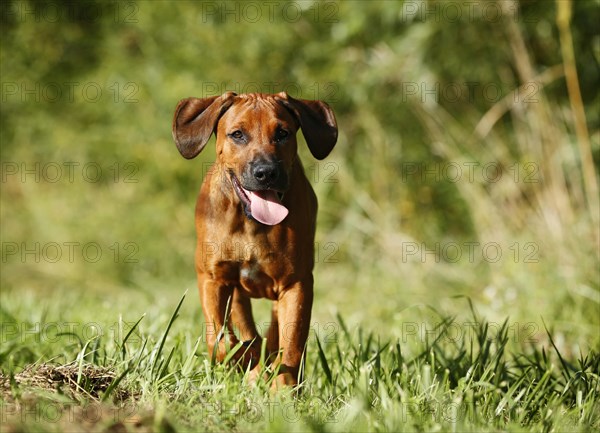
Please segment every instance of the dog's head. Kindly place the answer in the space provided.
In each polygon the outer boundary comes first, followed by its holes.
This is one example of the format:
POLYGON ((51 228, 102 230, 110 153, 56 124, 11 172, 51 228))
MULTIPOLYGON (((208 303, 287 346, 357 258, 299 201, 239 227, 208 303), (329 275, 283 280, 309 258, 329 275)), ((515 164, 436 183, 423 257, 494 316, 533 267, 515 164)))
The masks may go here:
POLYGON ((297 153, 296 132, 301 128, 311 154, 319 160, 325 158, 332 150, 337 140, 337 124, 332 110, 325 102, 294 99, 283 92, 275 95, 257 94, 237 95, 231 91, 220 96, 205 98, 188 98, 179 102, 175 110, 172 131, 177 148, 184 157, 190 159, 198 155, 205 146, 214 131, 216 135, 217 158, 220 164, 224 168, 231 186, 243 204, 247 215, 267 225, 277 224, 285 218, 288 210, 280 203, 289 186, 291 172, 297 153))

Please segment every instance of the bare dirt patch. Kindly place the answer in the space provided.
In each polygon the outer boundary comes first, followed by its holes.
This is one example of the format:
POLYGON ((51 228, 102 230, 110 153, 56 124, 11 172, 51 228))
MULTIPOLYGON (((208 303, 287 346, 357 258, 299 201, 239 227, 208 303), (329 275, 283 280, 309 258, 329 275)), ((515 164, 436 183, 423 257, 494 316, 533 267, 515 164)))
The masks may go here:
POLYGON ((99 400, 118 376, 111 369, 90 364, 80 365, 76 362, 64 365, 57 365, 45 363, 26 366, 23 370, 11 377, 0 371, 0 402, 2 413, 2 432, 13 432, 35 430, 41 428, 46 431, 76 432, 118 432, 132 431, 139 432, 152 431, 155 421, 151 410, 141 408, 137 403, 136 396, 118 386, 111 393, 111 403, 104 403, 99 400))
MULTIPOLYGON (((61 393, 70 398, 77 401, 84 399, 98 400, 101 394, 106 391, 116 378, 116 374, 108 368, 89 364, 80 365, 75 362, 65 365, 42 364, 25 366, 24 370, 12 377, 13 386, 11 386, 11 378, 0 372, 0 390, 5 400, 12 400, 14 384, 25 390, 35 388, 51 392, 61 393)), ((115 400, 123 400, 128 398, 129 394, 118 387, 113 393, 115 400)))

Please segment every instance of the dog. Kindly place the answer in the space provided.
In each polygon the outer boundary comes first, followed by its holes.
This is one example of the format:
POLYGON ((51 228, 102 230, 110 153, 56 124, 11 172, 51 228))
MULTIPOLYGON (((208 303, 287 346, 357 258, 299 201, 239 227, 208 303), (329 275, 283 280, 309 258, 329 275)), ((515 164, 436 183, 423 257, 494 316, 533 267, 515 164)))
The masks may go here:
POLYGON ((173 138, 181 155, 188 159, 194 158, 202 151, 212 134, 216 134, 216 160, 201 186, 195 210, 197 241, 195 264, 206 329, 208 353, 221 362, 235 349, 239 349, 230 358, 244 368, 250 370, 250 377, 256 379, 260 373, 261 340, 252 315, 251 298, 266 298, 273 301, 271 322, 266 334, 266 349, 271 356, 271 367, 277 373, 272 386, 297 386, 302 380, 301 368, 309 332, 313 297, 314 242, 317 207, 317 198, 305 174, 297 152, 297 131, 301 129, 311 154, 318 160, 325 159, 337 143, 338 130, 334 112, 325 102, 295 99, 284 92, 276 94, 239 94, 228 92, 220 96, 182 99, 176 107, 172 127, 173 138))

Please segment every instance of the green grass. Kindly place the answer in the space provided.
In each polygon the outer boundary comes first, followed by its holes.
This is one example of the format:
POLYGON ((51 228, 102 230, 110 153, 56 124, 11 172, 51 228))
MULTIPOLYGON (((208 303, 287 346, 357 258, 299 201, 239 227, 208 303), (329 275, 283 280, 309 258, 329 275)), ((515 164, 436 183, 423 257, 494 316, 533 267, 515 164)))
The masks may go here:
POLYGON ((532 344, 514 337, 508 320, 496 327, 480 318, 469 301, 462 300, 470 314, 469 329, 458 338, 457 329, 467 329, 455 319, 439 314, 422 335, 411 332, 401 339, 384 339, 362 327, 350 328, 338 315, 333 332, 316 332, 310 335, 306 364, 306 379, 299 395, 285 390, 275 394, 269 391, 269 378, 262 379, 255 387, 246 384, 241 370, 211 362, 194 318, 183 306, 185 297, 139 316, 119 317, 101 309, 93 316, 94 300, 75 311, 68 309, 73 303, 59 300, 44 310, 32 310, 34 298, 15 303, 15 294, 3 297, 3 307, 13 300, 11 310, 2 309, 2 431, 117 431, 123 427, 131 431, 340 431, 538 431, 577 432, 596 431, 600 426, 600 356, 593 350, 571 358, 563 356, 556 347, 550 331, 545 330, 547 344, 532 344), (94 322, 78 320, 84 317, 94 317, 94 322), (63 374, 57 376, 55 364, 63 374))
MULTIPOLYGON (((2 174, 0 205, 2 251, 0 281, 1 431, 577 431, 599 431, 600 251, 597 196, 600 150, 597 55, 595 47, 598 7, 594 2, 574 2, 570 28, 557 14, 568 2, 519 2, 517 15, 494 21, 478 15, 464 21, 449 20, 431 1, 433 16, 411 19, 406 13, 416 2, 371 1, 306 3, 305 17, 297 21, 281 20, 282 1, 272 22, 207 17, 200 2, 113 3, 96 26, 80 20, 36 20, 29 10, 78 10, 88 4, 56 1, 9 2, 1 40, 2 83, 30 90, 6 96, 0 118, 2 174), (245 385, 243 371, 211 363, 202 336, 202 323, 194 276, 194 202, 207 164, 215 160, 214 138, 196 161, 183 160, 172 143, 170 128, 175 102, 186 96, 207 96, 257 83, 278 83, 272 91, 291 90, 292 96, 325 99, 335 110, 340 129, 338 145, 324 162, 315 162, 300 139, 300 156, 319 199, 313 328, 307 349, 306 380, 301 395, 270 394, 268 381, 253 388, 245 385), (71 82, 100 85, 104 97, 92 101, 79 91, 52 103, 29 92, 71 82), (73 180, 64 172, 59 181, 36 179, 35 167, 65 167, 76 163, 73 180), (453 245, 463 246, 461 261, 430 252, 453 245), (444 91, 467 83, 477 86, 457 99, 444 91), (103 168, 98 183, 85 179, 88 163, 103 168), (489 179, 481 169, 490 164, 504 169, 501 179, 489 179), (483 245, 499 246, 503 256, 494 261, 483 253, 483 245), (88 244, 103 250, 97 261, 85 253, 88 244), (480 93, 485 86, 502 90, 498 99, 480 93), (463 167, 459 181, 443 168, 463 167), (478 244, 472 261, 466 245, 478 244), (61 246, 62 258, 53 260, 56 245, 61 246), (406 85, 425 90, 409 95, 406 85), (416 254, 404 255, 406 247, 419 249, 416 254), (583 102, 573 89, 581 87, 583 102)), ((255 316, 263 331, 270 311, 265 301, 256 303, 255 316)), ((460 5, 465 19, 472 4, 460 5)))

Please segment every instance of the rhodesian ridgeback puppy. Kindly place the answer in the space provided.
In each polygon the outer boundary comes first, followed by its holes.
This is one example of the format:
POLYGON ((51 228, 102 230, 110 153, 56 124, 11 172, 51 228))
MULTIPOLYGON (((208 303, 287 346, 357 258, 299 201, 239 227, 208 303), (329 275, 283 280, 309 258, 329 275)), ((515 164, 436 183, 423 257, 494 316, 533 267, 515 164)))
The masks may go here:
POLYGON ((175 110, 172 131, 177 148, 186 159, 194 158, 202 151, 212 134, 216 134, 216 161, 203 183, 197 200, 195 216, 197 236, 195 261, 199 288, 206 325, 206 337, 209 353, 223 362, 229 350, 242 342, 233 358, 245 368, 251 367, 251 377, 256 378, 261 368, 259 364, 261 340, 253 319, 250 298, 266 298, 273 301, 271 325, 266 335, 267 349, 273 356, 278 373, 273 385, 297 385, 301 374, 300 367, 309 333, 313 292, 314 241, 317 206, 316 196, 305 174, 297 152, 296 132, 301 128, 311 154, 320 161, 328 155, 337 142, 337 126, 334 114, 325 102, 293 99, 284 92, 277 94, 237 94, 229 92, 219 96, 204 98, 188 98, 179 102, 175 110))

